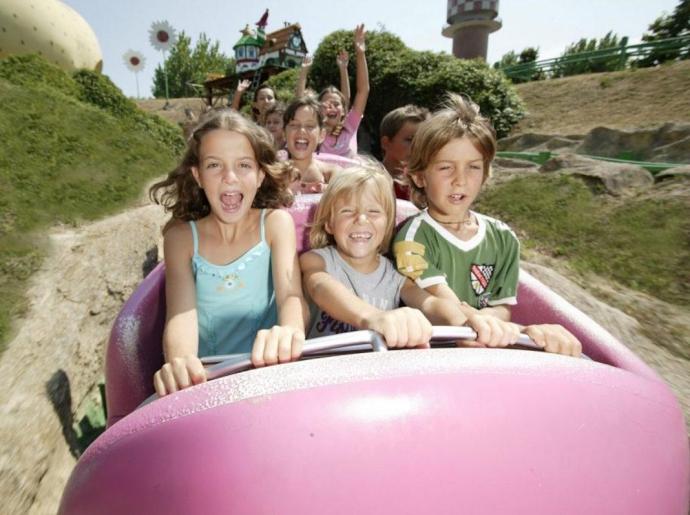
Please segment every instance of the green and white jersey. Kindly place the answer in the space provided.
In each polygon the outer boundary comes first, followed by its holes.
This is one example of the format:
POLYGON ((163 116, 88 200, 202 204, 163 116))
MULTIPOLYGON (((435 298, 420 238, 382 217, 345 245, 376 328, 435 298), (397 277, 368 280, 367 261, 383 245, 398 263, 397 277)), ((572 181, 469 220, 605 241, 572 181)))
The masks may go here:
POLYGON ((414 280, 419 287, 426 288, 438 284, 446 284, 454 291, 458 298, 478 309, 503 304, 513 305, 517 303, 516 297, 519 271, 519 242, 513 231, 501 221, 473 212, 478 222, 478 231, 469 241, 459 239, 437 222, 425 211, 406 221, 395 237, 393 251, 399 272, 414 280))

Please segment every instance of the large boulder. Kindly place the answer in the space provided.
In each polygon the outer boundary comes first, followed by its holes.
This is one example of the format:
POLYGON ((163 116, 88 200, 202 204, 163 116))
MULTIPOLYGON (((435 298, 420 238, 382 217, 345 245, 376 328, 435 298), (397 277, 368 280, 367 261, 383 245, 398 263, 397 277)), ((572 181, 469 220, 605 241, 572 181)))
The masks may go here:
POLYGON ((690 142, 679 145, 683 140, 690 138, 690 124, 679 124, 669 123, 655 128, 645 128, 625 130, 613 129, 605 127, 598 127, 590 131, 575 151, 580 154, 593 155, 605 157, 660 161, 667 160, 674 162, 690 161, 690 142))
POLYGON ((504 138, 498 141, 498 149, 501 151, 508 151, 521 152, 525 151, 534 152, 561 150, 572 150, 579 145, 584 137, 575 135, 569 136, 557 136, 545 134, 526 133, 504 138))
POLYGON ((650 172, 640 166, 607 162, 581 156, 576 154, 569 153, 556 156, 544 163, 540 168, 540 172, 557 172, 579 176, 590 182, 601 185, 610 194, 617 196, 624 196, 633 195, 650 188, 654 183, 654 179, 650 172))
POLYGON ((687 165, 670 168, 659 173, 655 175, 655 179, 657 182, 665 180, 679 178, 686 179, 690 179, 690 164, 687 165))

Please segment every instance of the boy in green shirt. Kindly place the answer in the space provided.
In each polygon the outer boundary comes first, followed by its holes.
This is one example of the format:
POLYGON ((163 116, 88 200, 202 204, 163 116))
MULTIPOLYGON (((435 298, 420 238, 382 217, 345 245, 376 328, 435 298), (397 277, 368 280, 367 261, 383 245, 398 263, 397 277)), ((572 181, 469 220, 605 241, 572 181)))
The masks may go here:
POLYGON ((511 306, 516 304, 519 267, 519 241, 505 223, 469 210, 490 173, 490 164, 496 153, 495 133, 489 121, 480 115, 478 106, 456 94, 449 94, 446 106, 420 125, 412 144, 409 166, 407 172, 411 190, 411 200, 424 211, 405 223, 396 236, 393 248, 398 270, 433 295, 454 303, 468 318, 477 330, 479 345, 505 346, 516 342, 519 332, 524 332, 547 351, 576 356, 581 354, 581 343, 561 325, 531 325, 524 328, 510 322, 511 306))

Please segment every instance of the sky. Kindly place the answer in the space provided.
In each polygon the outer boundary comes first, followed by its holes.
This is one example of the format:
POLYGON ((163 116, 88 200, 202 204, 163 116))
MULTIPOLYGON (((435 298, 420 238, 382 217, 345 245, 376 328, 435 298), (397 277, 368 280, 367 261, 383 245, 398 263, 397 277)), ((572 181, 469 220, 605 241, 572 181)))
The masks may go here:
MULTIPOLYGON (((267 32, 282 28, 283 22, 300 23, 307 47, 311 54, 325 36, 336 30, 353 28, 360 22, 372 30, 383 28, 399 36, 411 49, 452 52, 452 40, 441 35, 441 31, 446 22, 447 1, 443 0, 401 0, 391 1, 349 0, 336 2, 290 1, 269 0, 257 1, 215 0, 62 0, 80 14, 93 28, 101 47, 104 63, 103 71, 128 96, 137 97, 136 75, 125 67, 122 56, 129 49, 141 52, 146 58, 145 69, 138 74, 139 97, 150 98, 154 68, 162 62, 162 55, 149 44, 149 28, 154 21, 167 20, 177 32, 184 31, 195 45, 200 32, 219 42, 221 50, 230 57, 234 54, 232 47, 240 37, 239 31, 248 23, 253 27, 266 8, 270 9, 267 32), (321 4, 317 10, 308 7, 321 4)), ((499 0, 499 16, 504 26, 489 37, 488 63, 492 63, 511 50, 518 52, 527 47, 539 47, 539 59, 558 57, 567 46, 583 38, 601 38, 609 31, 629 38, 630 43, 638 42, 650 23, 663 13, 671 13, 680 0, 499 0)))

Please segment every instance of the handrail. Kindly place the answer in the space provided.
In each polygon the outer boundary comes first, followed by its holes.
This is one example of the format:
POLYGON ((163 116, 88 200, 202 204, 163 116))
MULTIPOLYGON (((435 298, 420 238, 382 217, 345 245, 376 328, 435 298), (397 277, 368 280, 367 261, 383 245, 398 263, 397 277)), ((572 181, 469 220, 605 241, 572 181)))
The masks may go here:
MULTIPOLYGON (((599 156, 583 154, 576 154, 583 157, 603 161, 640 166, 646 169, 653 174, 655 174, 674 167, 687 166, 689 164, 679 163, 649 162, 621 159, 603 156, 599 156)), ((497 151, 497 157, 520 159, 534 162, 541 165, 550 159, 560 154, 548 151, 534 152, 502 151, 497 151)))
POLYGON ((530 79, 536 71, 550 72, 557 68, 588 61, 595 62, 601 61, 611 58, 621 58, 621 65, 625 65, 630 57, 646 57, 653 50, 679 51, 686 48, 690 49, 690 36, 679 36, 673 38, 669 38, 630 45, 625 44, 616 46, 536 61, 514 64, 499 69, 509 78, 530 79))

